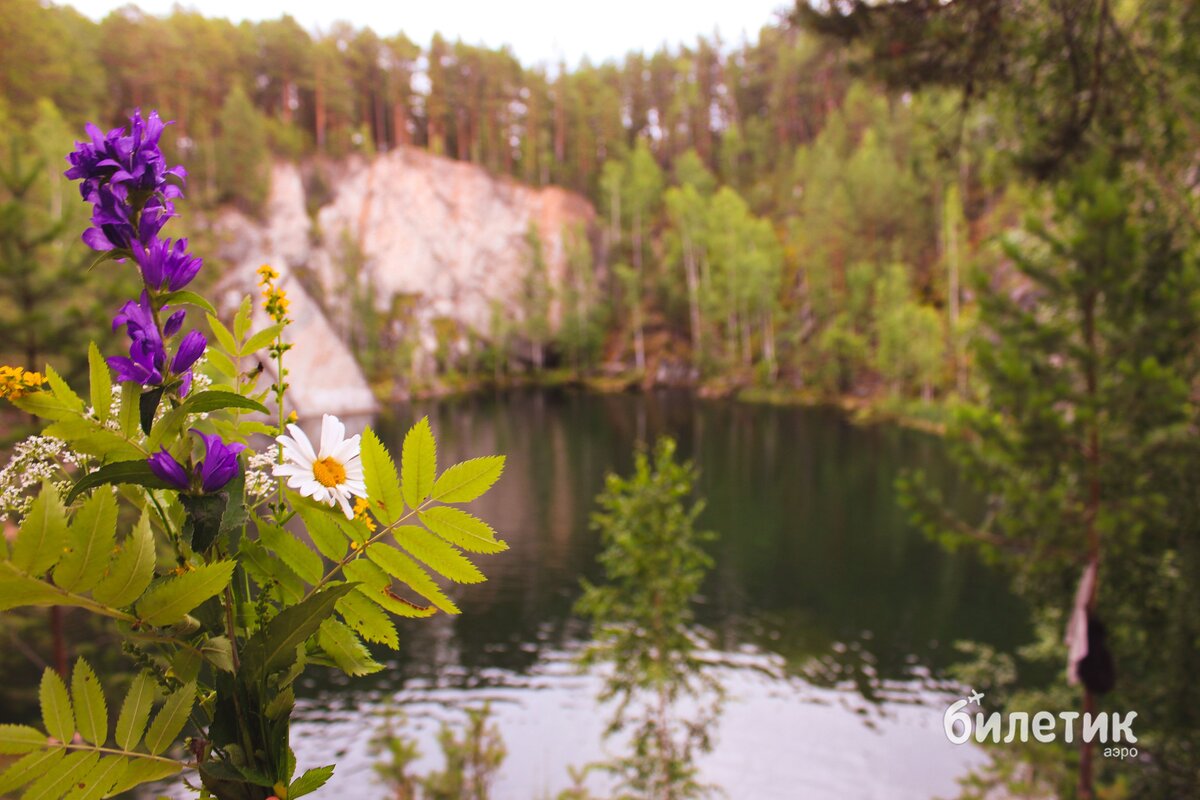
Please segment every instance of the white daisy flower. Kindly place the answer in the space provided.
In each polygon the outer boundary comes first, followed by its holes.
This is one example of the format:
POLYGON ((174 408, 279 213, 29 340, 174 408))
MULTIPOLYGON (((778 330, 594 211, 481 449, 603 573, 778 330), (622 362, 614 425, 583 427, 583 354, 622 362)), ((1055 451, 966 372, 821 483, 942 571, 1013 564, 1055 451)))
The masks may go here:
POLYGON ((286 427, 291 435, 279 435, 276 440, 283 448, 285 463, 276 465, 273 470, 274 477, 287 477, 289 487, 298 490, 301 495, 332 506, 338 503, 349 520, 354 517, 350 501, 351 496, 366 497, 363 468, 360 460, 361 450, 359 434, 345 439, 345 425, 335 416, 326 413, 323 417, 319 451, 315 451, 309 439, 298 425, 290 424, 286 427))

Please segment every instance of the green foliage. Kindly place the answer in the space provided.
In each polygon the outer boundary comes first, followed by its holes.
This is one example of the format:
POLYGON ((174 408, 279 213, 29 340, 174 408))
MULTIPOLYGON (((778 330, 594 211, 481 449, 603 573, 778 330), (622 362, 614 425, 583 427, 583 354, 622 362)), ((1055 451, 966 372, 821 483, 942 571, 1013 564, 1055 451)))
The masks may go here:
POLYGON ((372 753, 386 757, 374 765, 375 772, 397 800, 489 800, 492 796, 492 784, 508 753, 497 727, 490 723, 491 713, 490 703, 478 707, 465 709, 466 719, 461 734, 448 722, 443 723, 437 738, 445 760, 445 768, 425 776, 411 775, 410 766, 420 755, 416 742, 402 731, 406 720, 402 712, 391 710, 386 713, 384 722, 371 741, 372 753))
POLYGON ((225 100, 216 122, 220 132, 216 140, 216 184, 221 200, 235 201, 242 209, 252 214, 258 213, 266 199, 269 186, 270 159, 265 125, 260 114, 254 107, 240 85, 235 84, 225 100))
POLYGON ((607 581, 596 585, 585 583, 577 609, 592 620, 594 641, 581 660, 586 665, 602 663, 610 667, 599 699, 617 703, 607 732, 630 731, 632 753, 602 766, 614 772, 623 790, 645 797, 680 798, 700 796, 708 792, 696 779, 695 755, 711 748, 710 732, 719 712, 722 689, 700 655, 701 635, 694 629, 692 604, 712 563, 701 544, 713 535, 695 530, 694 524, 703 503, 689 503, 696 472, 690 463, 676 462, 674 441, 665 437, 656 444, 653 454, 638 452, 632 477, 609 475, 592 522, 604 545, 599 557, 607 581), (685 700, 696 707, 681 719, 677 704, 685 700))
POLYGON ((183 764, 161 755, 181 732, 195 703, 196 685, 188 682, 171 693, 150 723, 144 751, 137 749, 142 731, 152 711, 153 678, 145 673, 139 676, 123 701, 114 741, 110 741, 110 721, 103 690, 91 667, 81 658, 74 667, 70 694, 61 678, 48 668, 43 675, 40 694, 44 733, 30 726, 0 724, 0 753, 23 756, 0 775, 0 792, 9 792, 28 785, 25 797, 59 798, 63 796, 97 798, 108 797, 144 782, 163 779, 180 773, 183 764))

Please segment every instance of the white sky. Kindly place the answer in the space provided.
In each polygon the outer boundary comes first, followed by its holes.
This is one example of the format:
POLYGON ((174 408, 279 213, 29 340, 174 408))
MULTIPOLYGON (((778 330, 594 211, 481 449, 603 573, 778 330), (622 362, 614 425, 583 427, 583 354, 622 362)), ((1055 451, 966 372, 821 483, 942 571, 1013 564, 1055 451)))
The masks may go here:
MULTIPOLYGON (((211 17, 226 17, 235 21, 273 19, 288 12, 308 30, 324 29, 339 18, 386 36, 401 31, 418 44, 427 45, 435 31, 450 40, 497 47, 508 43, 525 66, 540 62, 554 65, 561 57, 572 67, 586 54, 594 63, 619 58, 630 51, 652 52, 662 44, 693 43, 699 35, 711 36, 716 30, 726 46, 754 38, 761 27, 774 20, 776 11, 792 7, 791 0, 602 0, 583 3, 564 0, 461 0, 454 2, 431 0, 298 0, 290 3, 279 0, 202 0, 180 3, 211 17)), ((68 0, 64 2, 97 21, 127 2, 123 0, 68 0)), ((148 13, 169 14, 177 0, 141 0, 136 4, 148 13)))

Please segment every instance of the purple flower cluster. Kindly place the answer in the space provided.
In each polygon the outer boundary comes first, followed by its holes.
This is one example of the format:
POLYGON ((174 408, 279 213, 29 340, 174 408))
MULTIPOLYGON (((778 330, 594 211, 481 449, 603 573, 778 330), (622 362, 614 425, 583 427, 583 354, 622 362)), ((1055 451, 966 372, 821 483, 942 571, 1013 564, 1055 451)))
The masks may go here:
MULTIPOLYGON (((104 134, 93 123, 86 126, 91 141, 77 142, 75 150, 66 157, 71 166, 64 175, 80 182, 81 196, 93 206, 92 225, 81 237, 89 247, 122 260, 131 258, 138 266, 145 286, 139 298, 125 303, 113 319, 113 330, 124 327, 129 338, 129 356, 112 356, 106 360, 120 381, 161 388, 185 398, 192 383, 192 367, 208 347, 205 335, 197 330, 191 330, 174 342, 174 355, 167 350, 182 330, 186 311, 169 309, 162 295, 183 289, 196 277, 204 262, 189 253, 187 240, 159 239, 162 228, 175 214, 174 199, 181 197, 187 173, 182 166, 168 167, 158 144, 166 125, 154 111, 144 119, 139 109, 131 115, 129 128, 118 128, 104 134)), ((205 441, 206 453, 192 475, 164 450, 150 457, 149 464, 156 475, 182 491, 217 492, 236 473, 242 444, 226 445, 218 437, 199 434, 205 441)))
POLYGON ((225 444, 219 436, 206 434, 192 428, 191 432, 200 437, 205 444, 205 455, 195 466, 191 473, 164 449, 150 456, 148 460, 151 471, 159 478, 181 491, 199 490, 206 493, 218 492, 236 475, 239 464, 238 458, 245 445, 239 443, 225 444))

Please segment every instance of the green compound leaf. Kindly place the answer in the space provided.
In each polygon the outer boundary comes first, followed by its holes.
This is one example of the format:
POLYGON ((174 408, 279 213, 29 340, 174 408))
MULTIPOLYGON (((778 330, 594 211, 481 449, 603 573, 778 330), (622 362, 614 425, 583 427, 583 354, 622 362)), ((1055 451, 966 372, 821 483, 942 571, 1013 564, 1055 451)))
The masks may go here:
POLYGON ((90 397, 94 412, 99 422, 104 423, 109 419, 112 401, 112 381, 109 369, 96 343, 91 341, 88 349, 90 397))
POLYGON ((407 432, 402 446, 401 477, 404 500, 410 508, 416 508, 432 493, 437 469, 436 443, 427 417, 424 417, 407 432))
POLYGON ((261 680, 273 673, 286 668, 294 662, 298 648, 306 642, 318 629, 323 621, 332 615, 337 600, 353 589, 353 584, 339 584, 317 592, 296 605, 284 609, 247 641, 242 660, 242 669, 250 680, 261 680))
POLYGON ((405 499, 409 496, 407 490, 402 494, 400 481, 390 455, 375 433, 368 427, 363 434, 361 453, 364 475, 371 511, 385 524, 393 524, 403 515, 405 499))
POLYGON ((112 552, 116 531, 118 509, 116 500, 110 491, 101 491, 93 494, 74 516, 68 527, 67 544, 68 550, 53 572, 54 582, 63 589, 74 592, 87 591, 96 585, 102 578, 112 552))
POLYGON ((0 754, 10 755, 28 753, 47 745, 47 738, 45 734, 29 726, 8 724, 2 724, 0 728, 0 754))
POLYGON ((469 502, 478 498, 491 488, 502 474, 505 463, 505 456, 488 456, 468 460, 450 467, 438 478, 432 490, 432 499, 440 502, 451 503, 469 502))
POLYGON ((100 758, 99 752, 78 751, 68 754, 55 769, 45 774, 33 783, 23 796, 21 800, 59 800, 75 786, 79 780, 93 769, 100 758))
POLYGON ((21 525, 11 554, 11 566, 32 576, 41 576, 63 556, 63 550, 67 537, 67 526, 65 509, 53 485, 46 481, 21 525))
POLYGON ((107 575, 93 588, 93 597, 99 602, 114 608, 123 608, 133 603, 146 589, 152 580, 157 556, 148 517, 143 515, 139 522, 125 539, 120 553, 111 561, 107 575))
POLYGON ((260 541, 275 554, 304 581, 311 585, 317 585, 323 576, 323 563, 321 557, 291 533, 282 528, 264 523, 256 519, 260 541))
POLYGON ((486 579, 479 569, 457 549, 443 539, 418 526, 401 526, 392 531, 397 543, 410 554, 438 573, 455 582, 468 584, 484 582, 486 579))
POLYGON ((437 535, 469 552, 489 554, 499 553, 508 549, 507 543, 496 538, 494 531, 487 523, 460 509, 443 506, 438 506, 419 513, 420 521, 437 535))
POLYGON ((0 775, 0 795, 4 795, 27 784, 40 776, 54 772, 66 755, 66 750, 60 747, 49 749, 41 749, 31 752, 20 759, 0 775))
POLYGON ((385 611, 360 590, 356 590, 342 597, 336 605, 337 610, 346 624, 367 641, 383 644, 394 650, 398 648, 398 635, 395 627, 385 611))
POLYGON ((103 690, 93 670, 81 657, 74 667, 71 683, 71 696, 73 701, 78 732, 85 741, 98 746, 103 746, 108 738, 108 712, 103 690))
POLYGON ((290 785, 287 796, 291 800, 314 792, 323 787, 332 776, 335 768, 333 764, 308 770, 290 785))
POLYGON ((129 790, 141 784, 164 779, 176 775, 182 771, 182 764, 155 759, 131 759, 125 772, 117 782, 109 791, 108 796, 116 795, 129 790))
POLYGON ((388 574, 409 586, 412 590, 432 603, 438 608, 449 614, 457 614, 461 613, 457 606, 447 597, 429 574, 414 560, 396 548, 381 544, 376 544, 368 548, 368 557, 388 574))
POLYGON ((120 748, 127 751, 133 750, 140 741, 151 711, 155 695, 156 681, 150 673, 143 671, 134 680, 122 704, 115 731, 115 740, 120 748))
POLYGON ((382 569, 367 559, 358 559, 347 564, 343 570, 347 578, 361 584, 361 593, 389 612, 398 616, 412 618, 422 618, 434 615, 438 610, 433 606, 421 606, 395 594, 392 589, 392 578, 382 569))
POLYGON ((110 795, 117 783, 125 774, 128 768, 128 759, 123 756, 109 756, 101 758, 97 764, 84 776, 80 779, 73 790, 63 800, 99 800, 110 795))
POLYGON ((43 674, 39 689, 39 697, 44 727, 52 737, 63 743, 70 742, 76 730, 73 711, 67 689, 63 681, 51 668, 47 667, 43 674))
POLYGON ((236 565, 236 561, 225 561, 200 566, 180 576, 166 580, 149 590, 136 605, 139 617, 149 624, 161 627, 179 622, 189 613, 206 600, 222 592, 230 581, 236 565))
POLYGON ((356 677, 368 675, 382 670, 383 666, 372 658, 369 651, 350 627, 332 618, 324 620, 319 629, 317 640, 319 645, 341 670, 348 675, 356 677))
POLYGON ((196 682, 189 682, 169 695, 147 730, 145 740, 146 749, 153 755, 158 755, 169 747, 183 729, 194 704, 197 689, 196 682))

